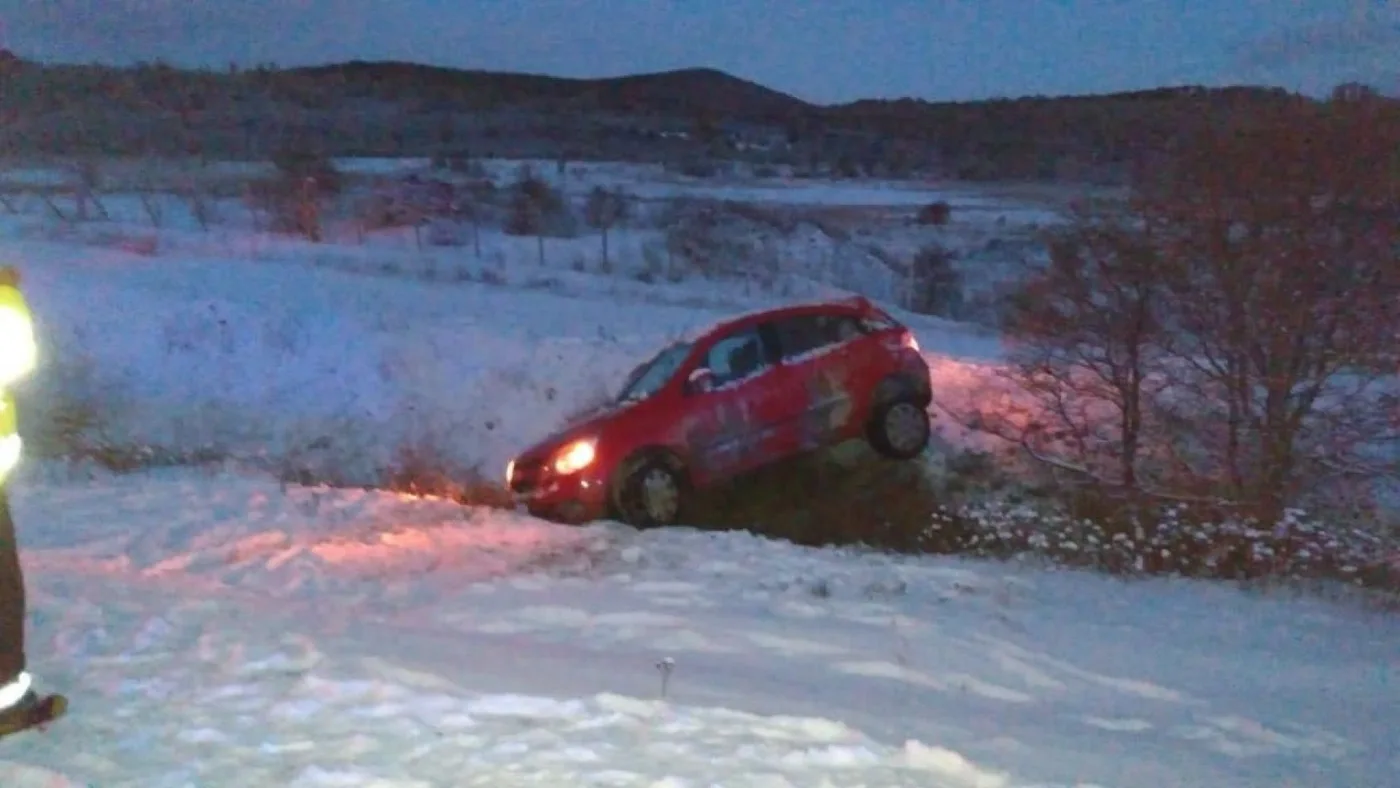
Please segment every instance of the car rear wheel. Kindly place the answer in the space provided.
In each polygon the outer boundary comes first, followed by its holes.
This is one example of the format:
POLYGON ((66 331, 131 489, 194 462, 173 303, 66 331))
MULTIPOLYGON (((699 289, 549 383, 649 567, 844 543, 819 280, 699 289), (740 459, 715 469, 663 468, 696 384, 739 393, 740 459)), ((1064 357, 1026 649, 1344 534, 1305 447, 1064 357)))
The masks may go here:
POLYGON ((663 527, 678 524, 684 512, 688 491, 683 474, 675 465, 660 458, 644 458, 633 464, 621 477, 614 494, 614 506, 617 515, 622 521, 639 528, 663 527))
POLYGON ((909 399, 897 399, 876 408, 868 426, 868 435, 870 443, 877 452, 892 459, 907 460, 919 456, 931 441, 931 427, 927 411, 916 402, 909 399))

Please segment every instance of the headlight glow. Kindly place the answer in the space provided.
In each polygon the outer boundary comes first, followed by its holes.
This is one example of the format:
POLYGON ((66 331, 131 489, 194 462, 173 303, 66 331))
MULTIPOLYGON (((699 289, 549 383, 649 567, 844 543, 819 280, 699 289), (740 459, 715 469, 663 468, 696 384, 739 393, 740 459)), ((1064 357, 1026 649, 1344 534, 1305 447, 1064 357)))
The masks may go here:
POLYGON ((555 455, 553 466, 555 472, 561 475, 567 475, 579 472, 592 464, 596 457, 596 442, 590 438, 573 442, 565 447, 555 455))
POLYGON ((7 386, 25 376, 34 368, 37 358, 37 348, 32 321, 23 313, 13 308, 0 306, 0 386, 7 386))
POLYGON ((505 470, 505 477, 506 485, 509 486, 513 480, 515 461, 511 459, 508 463, 505 470))
POLYGON ((3 482, 19 463, 22 452, 22 438, 17 434, 11 434, 0 440, 0 482, 3 482))

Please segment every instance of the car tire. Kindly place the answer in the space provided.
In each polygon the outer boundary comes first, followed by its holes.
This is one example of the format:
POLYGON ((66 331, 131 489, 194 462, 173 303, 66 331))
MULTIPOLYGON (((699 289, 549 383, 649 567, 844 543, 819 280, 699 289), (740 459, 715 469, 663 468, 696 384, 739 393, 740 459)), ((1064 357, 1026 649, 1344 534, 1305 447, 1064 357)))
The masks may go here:
POLYGON ((868 423, 867 432, 869 442, 876 452, 888 458, 899 460, 913 459, 923 453, 931 439, 931 425, 927 411, 915 400, 908 398, 898 398, 882 404, 875 408, 868 423))
POLYGON ((646 456, 626 464, 614 487, 612 498, 614 513, 618 520, 638 528, 655 528, 675 525, 681 522, 686 510, 690 493, 684 472, 676 463, 660 456, 646 456))

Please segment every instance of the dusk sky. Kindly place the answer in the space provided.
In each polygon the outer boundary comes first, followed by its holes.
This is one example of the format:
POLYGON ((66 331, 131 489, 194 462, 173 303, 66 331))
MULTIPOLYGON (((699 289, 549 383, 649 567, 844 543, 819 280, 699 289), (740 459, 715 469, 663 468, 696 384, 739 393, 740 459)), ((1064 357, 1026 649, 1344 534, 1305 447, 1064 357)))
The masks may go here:
POLYGON ((1358 80, 1395 92, 1400 86, 1400 0, 0 0, 0 44, 27 58, 69 62, 127 62, 161 59, 180 65, 305 64, 351 59, 399 59, 462 67, 575 76, 605 76, 697 66, 715 67, 812 101, 827 103, 870 97, 910 96, 939 100, 1042 94, 1090 93, 1178 84, 1264 83, 1320 95, 1339 82, 1358 80))

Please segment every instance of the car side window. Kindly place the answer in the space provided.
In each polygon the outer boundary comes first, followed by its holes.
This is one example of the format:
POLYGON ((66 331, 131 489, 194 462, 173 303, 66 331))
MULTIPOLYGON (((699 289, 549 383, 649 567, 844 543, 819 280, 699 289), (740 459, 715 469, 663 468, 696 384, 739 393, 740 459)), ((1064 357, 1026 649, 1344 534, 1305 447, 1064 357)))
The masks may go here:
POLYGON ((843 315, 822 315, 818 314, 789 318, 778 322, 775 327, 784 359, 791 359, 851 340, 864 333, 856 319, 843 315))
POLYGON ((862 336, 866 333, 861 324, 856 318, 842 315, 832 318, 837 343, 851 341, 862 336))
POLYGON ((741 380, 756 374, 769 366, 760 332, 756 327, 742 330, 719 339, 708 351, 705 363, 713 377, 713 385, 719 386, 741 380))

